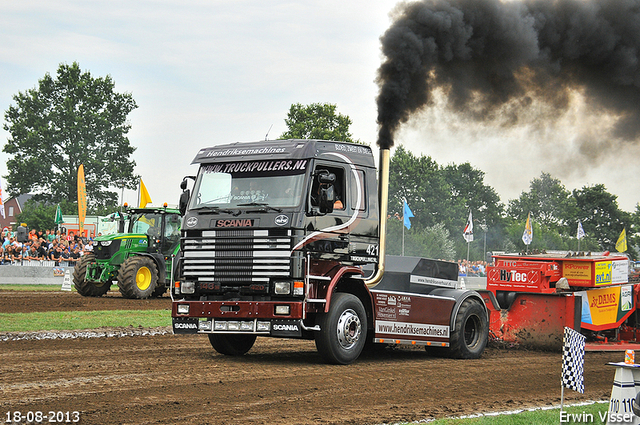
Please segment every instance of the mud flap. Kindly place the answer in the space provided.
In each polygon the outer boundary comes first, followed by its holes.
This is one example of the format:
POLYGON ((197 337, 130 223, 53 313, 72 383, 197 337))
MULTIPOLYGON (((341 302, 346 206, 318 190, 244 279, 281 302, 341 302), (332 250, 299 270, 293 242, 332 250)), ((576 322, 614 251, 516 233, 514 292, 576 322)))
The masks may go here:
POLYGON ((199 318, 175 318, 174 316, 173 320, 173 334, 195 334, 198 332, 199 318))

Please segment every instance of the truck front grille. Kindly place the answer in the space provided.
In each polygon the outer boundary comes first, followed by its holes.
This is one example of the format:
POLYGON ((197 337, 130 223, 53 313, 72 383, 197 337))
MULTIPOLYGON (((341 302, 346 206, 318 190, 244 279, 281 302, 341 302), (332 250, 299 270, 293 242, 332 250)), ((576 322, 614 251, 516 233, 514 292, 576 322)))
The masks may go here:
POLYGON ((290 253, 292 246, 292 238, 287 230, 279 229, 270 230, 210 230, 199 232, 189 232, 183 243, 183 251, 182 274, 185 279, 206 282, 216 282, 224 286, 243 286, 255 283, 268 283, 271 277, 290 277, 290 253), (200 233, 197 237, 192 233, 200 233))

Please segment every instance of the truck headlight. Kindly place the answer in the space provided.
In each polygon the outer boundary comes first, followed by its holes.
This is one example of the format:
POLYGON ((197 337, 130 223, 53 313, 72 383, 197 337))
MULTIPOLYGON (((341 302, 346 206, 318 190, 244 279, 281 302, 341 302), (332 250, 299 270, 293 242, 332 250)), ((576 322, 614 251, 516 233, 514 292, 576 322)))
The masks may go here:
POLYGON ((112 241, 100 241, 100 245, 106 247, 110 245, 111 245, 112 241))
POLYGON ((189 314, 189 304, 178 304, 177 307, 177 313, 180 314, 189 314))
POLYGON ((181 284, 181 293, 184 294, 191 294, 195 293, 195 282, 191 281, 183 281, 181 284))
POLYGON ((278 315, 290 315, 290 306, 288 305, 276 305, 275 308, 275 314, 278 315))
POLYGON ((274 286, 274 290, 275 294, 280 295, 286 295, 290 294, 291 290, 291 286, 290 282, 275 282, 274 286))
POLYGON ((256 326, 256 330, 259 332, 269 331, 270 329, 270 322, 266 321, 258 321, 256 326))
POLYGON ((198 324, 198 329, 202 331, 208 331, 208 332, 212 331, 212 321, 206 320, 200 320, 198 324))

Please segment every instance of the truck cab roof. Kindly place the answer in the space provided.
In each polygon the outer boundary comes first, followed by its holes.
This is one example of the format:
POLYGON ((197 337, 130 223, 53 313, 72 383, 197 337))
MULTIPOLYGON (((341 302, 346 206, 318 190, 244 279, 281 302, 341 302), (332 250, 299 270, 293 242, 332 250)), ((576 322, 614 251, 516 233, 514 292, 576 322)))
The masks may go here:
POLYGON ((354 164, 369 167, 375 167, 371 148, 369 146, 348 142, 342 142, 308 139, 289 139, 285 140, 266 140, 251 142, 240 142, 218 145, 201 149, 193 160, 191 164, 203 164, 215 162, 258 160, 273 160, 292 159, 313 158, 329 152, 345 154, 354 164))

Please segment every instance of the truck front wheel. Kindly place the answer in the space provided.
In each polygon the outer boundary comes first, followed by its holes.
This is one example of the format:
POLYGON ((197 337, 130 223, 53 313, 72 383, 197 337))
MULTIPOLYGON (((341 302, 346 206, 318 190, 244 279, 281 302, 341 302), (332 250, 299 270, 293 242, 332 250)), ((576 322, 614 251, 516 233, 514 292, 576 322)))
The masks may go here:
POLYGON ((455 323, 455 330, 452 334, 450 340, 449 355, 454 358, 467 359, 475 359, 481 356, 486 346, 488 339, 489 326, 486 312, 478 300, 472 299, 466 299, 462 304, 456 316, 455 323))
POLYGON ((367 330, 367 319, 365 310, 361 302, 356 296, 346 293, 335 293, 332 298, 329 312, 320 317, 320 330, 316 335, 315 341, 318 352, 329 363, 346 365, 354 362, 360 355, 365 345, 367 330))
POLYGON ((245 335, 241 334, 210 334, 208 335, 211 346, 220 354, 234 356, 241 356, 248 352, 254 344, 256 340, 256 335, 248 334, 245 335))
POLYGON ((155 263, 151 258, 142 256, 133 256, 126 260, 121 266, 118 272, 118 286, 121 293, 125 298, 130 298, 145 299, 151 297, 156 288, 158 277, 158 271, 155 263))
POLYGON ((80 295, 94 297, 99 297, 105 294, 110 289, 111 283, 110 281, 104 282, 95 282, 86 280, 86 273, 88 265, 95 261, 95 256, 92 254, 85 254, 74 268, 73 278, 74 286, 80 295))

